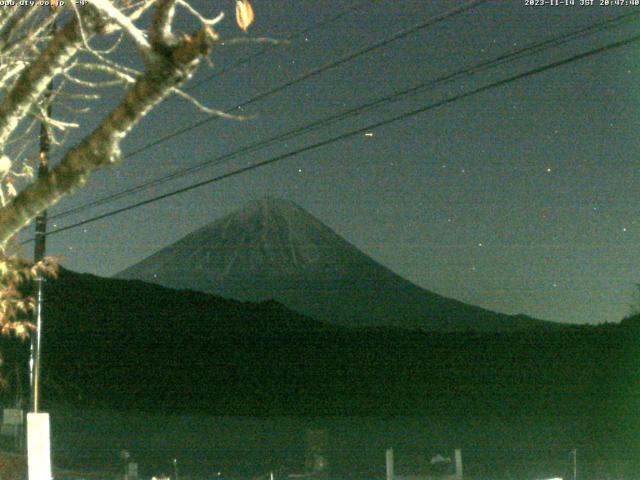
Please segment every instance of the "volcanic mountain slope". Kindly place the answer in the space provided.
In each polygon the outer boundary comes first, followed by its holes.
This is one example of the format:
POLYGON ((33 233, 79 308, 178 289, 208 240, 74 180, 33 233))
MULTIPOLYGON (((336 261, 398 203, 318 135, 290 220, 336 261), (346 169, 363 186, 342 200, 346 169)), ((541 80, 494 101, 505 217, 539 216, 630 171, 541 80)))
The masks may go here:
MULTIPOLYGON (((353 414, 363 433, 348 432, 353 427, 335 426, 337 448, 344 459, 353 457, 353 448, 363 449, 362 438, 371 438, 374 453, 387 446, 371 435, 366 418, 399 419, 401 423, 419 424, 430 441, 452 442, 452 434, 466 445, 481 445, 507 459, 493 441, 520 448, 548 452, 550 441, 558 452, 568 452, 571 445, 582 445, 583 478, 600 478, 586 475, 587 454, 596 459, 636 459, 639 404, 637 359, 639 355, 640 315, 616 325, 578 326, 503 333, 462 333, 422 332, 396 328, 348 328, 319 322, 290 311, 276 302, 244 303, 193 291, 178 291, 143 282, 108 279, 61 269, 58 279, 45 282, 42 364, 43 408, 52 413, 53 439, 58 458, 73 455, 91 463, 102 451, 112 463, 114 452, 130 441, 132 431, 142 432, 138 446, 157 440, 160 450, 170 444, 191 446, 197 443, 215 445, 215 454, 242 463, 250 453, 245 449, 246 417, 304 418, 306 426, 320 420, 353 414), (174 436, 172 415, 181 412, 221 416, 242 415, 242 435, 227 431, 226 420, 219 423, 234 446, 228 449, 195 422, 179 422, 184 433, 174 436), (138 417, 122 417, 108 410, 100 423, 78 423, 88 410, 98 412, 102 409, 142 411, 138 417), (149 429, 149 417, 161 413, 168 422, 157 430, 149 429), (127 419, 120 432, 116 427, 118 417, 127 419), (65 420, 54 414, 61 408, 68 412, 65 420)), ((2 374, 11 386, 16 373, 21 372, 22 389, 0 389, 0 398, 8 406, 20 392, 26 392, 29 343, 1 336, 2 374)), ((269 450, 273 449, 271 432, 258 435, 269 450)))
POLYGON ((373 260, 300 207, 289 201, 267 198, 247 204, 243 209, 211 223, 121 272, 116 277, 122 279, 137 279, 179 289, 191 289, 247 301, 261 301, 273 299, 299 312, 324 321, 351 326, 390 326, 438 331, 459 331, 471 329, 482 331, 506 331, 555 325, 520 315, 514 316, 500 314, 444 297, 416 286, 373 260))
MULTIPOLYGON (((639 318, 619 325, 577 326, 503 333, 455 332, 422 332, 390 327, 348 328, 308 319, 275 302, 251 303, 234 301, 199 292, 174 290, 144 282, 109 279, 62 270, 58 279, 46 282, 46 319, 43 325, 43 381, 44 401, 84 406, 171 411, 200 410, 223 415, 418 415, 428 412, 433 415, 509 415, 517 425, 521 417, 535 414, 577 418, 583 425, 622 425, 634 431, 620 416, 637 410, 639 318)), ((15 352, 0 341, 4 360, 3 375, 27 366, 28 342, 19 342, 15 352)))

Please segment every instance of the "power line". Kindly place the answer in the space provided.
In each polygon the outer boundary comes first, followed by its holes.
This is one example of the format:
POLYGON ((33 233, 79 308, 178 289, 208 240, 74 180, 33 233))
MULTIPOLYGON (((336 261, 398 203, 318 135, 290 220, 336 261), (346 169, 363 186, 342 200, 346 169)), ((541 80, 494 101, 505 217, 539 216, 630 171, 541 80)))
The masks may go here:
MULTIPOLYGON (((373 0, 365 0, 345 9, 338 13, 298 31, 294 32, 283 39, 286 42, 298 36, 303 35, 312 31, 323 27, 362 8, 367 5, 372 3, 373 0)), ((279 47, 279 45, 272 45, 263 48, 255 53, 242 58, 228 65, 190 86, 186 90, 194 90, 203 84, 223 75, 229 71, 247 63, 264 54, 279 47)))
MULTIPOLYGON (((510 83, 528 77, 596 55, 640 41, 640 35, 636 35, 627 39, 619 41, 539 67, 527 71, 489 84, 407 112, 341 134, 271 158, 188 186, 93 217, 68 226, 62 227, 47 233, 48 236, 59 233, 131 210, 173 196, 244 173, 248 172, 321 147, 333 143, 367 132, 428 111, 510 83)), ((27 243, 34 240, 32 238, 21 243, 27 243)))
MULTIPOLYGON (((351 61, 370 52, 388 45, 396 41, 455 16, 477 7, 491 0, 472 0, 459 7, 454 8, 434 17, 431 17, 418 25, 399 31, 386 39, 366 47, 325 65, 301 75, 270 90, 261 93, 225 111, 225 113, 231 113, 239 109, 274 95, 294 85, 351 61)), ((130 158, 152 147, 183 134, 211 121, 218 120, 220 116, 211 116, 187 127, 177 130, 126 154, 123 158, 130 158)))
MULTIPOLYGON (((226 110, 225 113, 232 113, 238 109, 269 97, 294 85, 353 60, 358 57, 441 22, 447 19, 477 7, 490 0, 473 0, 462 5, 430 18, 419 24, 400 31, 381 41, 373 44, 304 74, 263 93, 259 94, 244 102, 226 110)), ((148 143, 124 155, 124 159, 130 158, 150 148, 158 145, 214 120, 218 120, 219 116, 211 116, 189 126, 177 130, 148 143)), ((103 201, 98 200, 72 209, 74 213, 80 209, 93 207, 103 201)), ((49 218, 52 219, 67 215, 73 212, 68 211, 49 218)))
POLYGON ((421 83, 415 86, 342 112, 338 114, 331 115, 305 125, 254 143, 232 152, 171 173, 155 179, 67 210, 52 216, 51 220, 68 216, 89 208, 95 207, 167 182, 174 179, 190 174, 212 165, 218 165, 230 160, 242 154, 256 151, 277 142, 302 135, 372 109, 415 95, 428 88, 433 88, 464 77, 473 75, 494 67, 532 55, 581 37, 595 33, 612 27, 619 23, 640 17, 640 12, 633 12, 600 22, 535 43, 520 49, 510 51, 490 60, 484 61, 433 80, 421 83))

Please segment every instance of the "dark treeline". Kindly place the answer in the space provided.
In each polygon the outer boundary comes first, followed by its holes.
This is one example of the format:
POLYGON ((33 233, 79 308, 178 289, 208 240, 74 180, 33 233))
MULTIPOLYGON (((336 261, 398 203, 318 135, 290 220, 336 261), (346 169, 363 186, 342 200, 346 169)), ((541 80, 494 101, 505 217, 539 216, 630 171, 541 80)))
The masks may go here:
MULTIPOLYGON (((631 317, 619 323, 534 330, 509 333, 435 333, 384 328, 352 329, 324 324, 295 314, 273 301, 260 304, 240 303, 190 291, 179 292, 139 282, 106 279, 62 271, 59 280, 48 282, 43 361, 45 403, 162 412, 205 412, 212 415, 287 416, 423 416, 449 418, 471 425, 498 423, 531 429, 531 449, 552 441, 545 433, 548 426, 587 455, 593 471, 608 458, 637 459, 640 403, 639 346, 640 316, 631 317)), ((26 347, 14 344, 6 353, 5 369, 9 380, 17 362, 25 363, 26 347)), ((5 391, 7 401, 16 393, 10 389, 5 391)))

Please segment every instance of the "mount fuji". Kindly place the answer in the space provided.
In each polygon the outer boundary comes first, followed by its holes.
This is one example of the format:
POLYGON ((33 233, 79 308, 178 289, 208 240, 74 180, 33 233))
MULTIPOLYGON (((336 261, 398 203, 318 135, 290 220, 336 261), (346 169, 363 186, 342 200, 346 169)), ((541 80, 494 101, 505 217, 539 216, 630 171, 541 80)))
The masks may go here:
POLYGON ((196 290, 244 301, 261 301, 273 299, 300 313, 328 322, 347 326, 366 327, 388 326, 433 331, 510 331, 553 326, 557 324, 519 315, 500 314, 445 297, 422 288, 404 279, 369 257, 299 206, 287 200, 265 198, 250 203, 238 210, 195 231, 116 275, 119 279, 137 279, 171 288, 196 290))

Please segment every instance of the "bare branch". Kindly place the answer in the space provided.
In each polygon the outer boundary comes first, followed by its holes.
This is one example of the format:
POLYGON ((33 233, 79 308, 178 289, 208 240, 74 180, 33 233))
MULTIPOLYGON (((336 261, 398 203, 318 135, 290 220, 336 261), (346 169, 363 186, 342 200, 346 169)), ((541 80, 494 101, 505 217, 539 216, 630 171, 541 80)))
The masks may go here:
POLYGON ((13 79, 21 73, 27 66, 27 62, 16 62, 11 68, 4 72, 0 78, 0 89, 4 88, 6 84, 10 83, 13 79))
POLYGON ((55 12, 44 15, 32 22, 31 19, 43 10, 38 7, 33 6, 29 7, 22 7, 18 10, 28 8, 26 15, 21 16, 17 22, 13 24, 11 29, 7 29, 3 31, 3 37, 0 43, 3 53, 8 53, 11 49, 15 50, 15 47, 22 44, 26 41, 32 43, 46 41, 48 36, 42 35, 46 28, 52 24, 57 16, 57 12, 55 12), (19 32, 21 34, 16 37, 19 32))
POLYGON ((132 4, 133 12, 127 16, 132 21, 139 19, 143 14, 155 4, 157 0, 142 0, 144 1, 138 2, 139 8, 132 4))
POLYGON ((217 24, 224 18, 224 12, 219 13, 215 18, 208 19, 203 16, 188 3, 184 0, 176 0, 179 5, 184 8, 192 15, 198 19, 204 26, 209 27, 215 26, 217 24))
MULTIPOLYGON (((0 100, 0 331, 25 337, 34 326, 21 318, 33 308, 33 299, 22 295, 19 285, 41 272, 55 273, 55 264, 48 260, 34 264, 6 254, 14 243, 15 234, 40 213, 77 188, 83 186, 91 172, 119 162, 121 142, 135 125, 164 98, 173 93, 187 100, 202 112, 236 120, 246 119, 204 105, 178 87, 187 80, 218 38, 212 28, 224 15, 209 19, 199 13, 185 0, 88 0, 89 5, 79 9, 72 0, 68 9, 16 9, 0 8, 0 91, 4 92, 0 100), (63 153, 62 158, 47 175, 33 179, 36 138, 32 135, 35 125, 46 125, 51 146, 65 145, 72 130, 80 126, 78 115, 86 112, 97 97, 96 88, 126 85, 124 97, 98 124, 96 128, 72 148, 63 153), (126 36, 142 55, 142 72, 109 58, 126 36), (201 25, 194 35, 172 33, 175 11, 180 6, 201 25), (62 28, 55 30, 49 28, 56 17, 67 21, 62 28), (109 42, 100 44, 92 39, 99 33, 109 42), (150 21, 146 31, 137 25, 142 19, 150 21), (119 35, 112 44, 107 36, 115 32, 119 35), (50 108, 52 102, 56 102, 55 117, 50 108), (144 15, 152 5, 155 9, 151 15, 144 15), (54 79, 59 76, 62 80, 52 88, 54 79), (17 185, 26 185, 19 193, 17 185)), ((236 0, 236 8, 241 2, 242 28, 246 28, 254 17, 249 0, 236 0)), ((271 38, 231 39, 226 43, 279 43, 271 38)))
POLYGON ((20 135, 16 137, 12 137, 12 139, 6 145, 15 144, 20 144, 26 141, 26 140, 31 134, 37 122, 32 116, 31 119, 26 129, 20 131, 20 135))
POLYGON ((158 0, 158 3, 155 9, 150 29, 150 36, 152 43, 157 45, 166 44, 170 44, 175 41, 171 30, 171 26, 175 13, 175 0, 158 0))
POLYGON ((196 98, 177 88, 173 88, 172 92, 181 97, 193 104, 196 108, 202 112, 213 116, 217 116, 223 118, 231 120, 243 121, 249 119, 249 117, 245 116, 236 115, 230 114, 218 109, 214 109, 206 106, 199 102, 196 98))
MULTIPOLYGON (((90 101, 97 100, 101 98, 99 94, 75 93, 62 92, 58 95, 66 99, 75 100, 90 101)), ((84 109, 71 109, 75 112, 86 111, 90 110, 88 106, 84 109)), ((63 103, 61 106, 64 108, 68 108, 69 106, 63 103)))
POLYGON ((77 146, 66 153, 61 161, 48 175, 23 189, 11 203, 0 210, 0 244, 5 242, 41 211, 56 203, 62 196, 85 183, 88 175, 94 170, 112 164, 120 159, 120 142, 135 124, 177 86, 189 77, 197 65, 199 58, 207 53, 211 43, 211 39, 208 33, 202 30, 194 36, 185 38, 176 46, 160 52, 156 51, 156 60, 135 83, 118 106, 104 119, 96 129, 77 146))
POLYGON ((126 68, 116 65, 84 62, 75 65, 76 68, 82 69, 94 72, 99 72, 114 77, 122 82, 129 83, 134 83, 135 79, 134 75, 138 75, 141 73, 131 69, 126 68))
POLYGON ((219 44, 224 45, 251 44, 266 44, 281 45, 291 43, 287 40, 283 40, 275 39, 268 37, 235 37, 228 39, 226 39, 219 44))
POLYGON ((41 114, 36 116, 39 121, 59 130, 63 131, 69 128, 79 128, 80 124, 73 122, 68 122, 61 120, 55 119, 47 115, 45 109, 41 109, 44 111, 41 114))
POLYGON ((17 8, 10 9, 11 13, 4 19, 0 28, 0 48, 4 49, 5 45, 9 42, 11 38, 29 19, 38 9, 34 6, 29 7, 17 8))
MULTIPOLYGON (((5 95, 0 104, 0 150, 4 145, 9 136, 15 129, 20 121, 33 105, 35 105, 51 80, 55 75, 61 72, 64 65, 77 51, 81 43, 81 30, 78 20, 74 19, 56 33, 37 58, 25 69, 21 73, 11 90, 5 95)), ((105 24, 97 15, 89 13, 92 9, 84 9, 87 13, 85 17, 85 28, 89 29, 90 34, 94 34, 105 24)))
MULTIPOLYGON (((104 65, 95 65, 102 67, 110 74, 116 78, 111 80, 93 81, 83 79, 71 74, 69 70, 65 70, 63 74, 64 78, 70 82, 80 86, 93 89, 104 88, 115 86, 120 86, 128 83, 130 84, 135 82, 135 79, 131 76, 112 68, 104 65)), ((97 67, 95 71, 98 71, 97 67)), ((87 99, 86 95, 84 98, 87 99)))
POLYGON ((150 52, 151 48, 144 32, 137 28, 133 23, 130 18, 125 15, 108 0, 89 0, 97 9, 109 19, 117 23, 132 40, 141 53, 145 56, 150 52))
POLYGON ((124 34, 120 34, 116 40, 113 45, 103 50, 99 50, 100 53, 105 55, 108 54, 113 53, 118 47, 122 41, 123 37, 124 39, 124 34))

